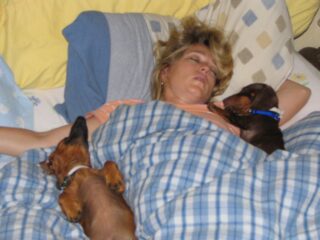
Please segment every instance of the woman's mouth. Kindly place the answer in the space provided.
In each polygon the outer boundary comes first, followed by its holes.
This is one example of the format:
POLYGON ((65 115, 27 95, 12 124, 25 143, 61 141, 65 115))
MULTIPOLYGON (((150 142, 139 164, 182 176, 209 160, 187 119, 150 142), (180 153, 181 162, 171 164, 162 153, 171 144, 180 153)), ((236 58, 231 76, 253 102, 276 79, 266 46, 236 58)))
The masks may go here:
POLYGON ((205 76, 201 75, 198 75, 193 78, 198 81, 203 83, 204 85, 207 81, 207 78, 205 76))

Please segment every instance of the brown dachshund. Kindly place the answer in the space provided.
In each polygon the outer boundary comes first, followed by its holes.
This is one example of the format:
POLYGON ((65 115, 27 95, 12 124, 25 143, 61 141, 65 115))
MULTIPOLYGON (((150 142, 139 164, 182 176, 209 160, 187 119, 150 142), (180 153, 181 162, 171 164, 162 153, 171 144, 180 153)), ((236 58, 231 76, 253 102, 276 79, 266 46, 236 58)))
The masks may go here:
POLYGON ((219 108, 213 103, 208 103, 208 109, 213 112, 217 113, 230 123, 240 128, 240 137, 246 141, 260 148, 269 154, 278 149, 285 149, 282 132, 279 127, 279 123, 280 117, 277 111, 278 107, 278 99, 275 91, 268 85, 260 83, 254 83, 245 87, 238 93, 223 99, 224 109, 219 108))
POLYGON ((90 157, 88 149, 88 131, 86 121, 83 117, 78 117, 71 129, 70 135, 59 143, 53 153, 49 156, 48 160, 41 162, 40 165, 47 173, 55 175, 57 179, 57 187, 63 190, 59 197, 59 205, 69 221, 74 222, 80 222, 86 235, 92 239, 136 239, 135 234, 135 229, 134 216, 131 210, 126 203, 122 196, 125 189, 123 178, 116 164, 111 161, 107 161, 102 169, 95 169, 91 168, 90 157))

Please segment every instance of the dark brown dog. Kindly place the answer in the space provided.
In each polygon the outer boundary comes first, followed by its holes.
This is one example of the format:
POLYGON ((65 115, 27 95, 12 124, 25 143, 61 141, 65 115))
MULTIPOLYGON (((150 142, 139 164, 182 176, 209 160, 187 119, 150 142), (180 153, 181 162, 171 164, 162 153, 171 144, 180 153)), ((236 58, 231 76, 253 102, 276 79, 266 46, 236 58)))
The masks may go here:
POLYGON ((61 141, 47 160, 40 163, 41 167, 49 174, 55 175, 57 179, 57 187, 63 190, 59 197, 59 205, 69 221, 74 222, 80 222, 87 236, 91 239, 136 239, 134 234, 135 230, 134 215, 121 195, 125 189, 123 178, 116 164, 111 161, 107 161, 102 169, 95 169, 91 168, 89 151, 88 150, 88 133, 86 121, 83 117, 78 117, 73 126, 69 136, 61 141))
POLYGON ((269 154, 278 149, 285 149, 284 146, 283 136, 279 126, 280 117, 276 110, 278 107, 278 99, 275 91, 268 85, 260 83, 254 83, 256 84, 251 84, 245 87, 237 94, 230 96, 223 100, 224 105, 224 109, 219 108, 213 103, 208 103, 208 109, 219 114, 227 121, 240 128, 240 137, 246 141, 260 148, 269 154))

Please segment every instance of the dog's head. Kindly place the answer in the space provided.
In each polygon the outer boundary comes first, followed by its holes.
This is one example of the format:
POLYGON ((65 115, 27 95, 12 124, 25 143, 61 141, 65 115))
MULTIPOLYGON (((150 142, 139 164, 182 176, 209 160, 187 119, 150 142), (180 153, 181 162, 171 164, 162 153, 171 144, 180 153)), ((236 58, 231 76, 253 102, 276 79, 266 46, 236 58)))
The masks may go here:
POLYGON ((228 97, 225 99, 223 101, 225 109, 229 109, 235 113, 244 115, 248 113, 250 109, 270 110, 272 107, 278 108, 278 99, 276 93, 273 88, 265 84, 261 83, 255 83, 249 85, 245 87, 238 93, 228 97))
POLYGON ((90 166, 90 158, 88 148, 88 131, 85 118, 81 117, 78 117, 72 127, 69 136, 61 140, 58 144, 56 148, 50 155, 48 159, 40 163, 41 168, 48 174, 56 175, 57 181, 57 186, 60 186, 63 182, 68 173, 73 167, 77 165, 81 165, 90 166))

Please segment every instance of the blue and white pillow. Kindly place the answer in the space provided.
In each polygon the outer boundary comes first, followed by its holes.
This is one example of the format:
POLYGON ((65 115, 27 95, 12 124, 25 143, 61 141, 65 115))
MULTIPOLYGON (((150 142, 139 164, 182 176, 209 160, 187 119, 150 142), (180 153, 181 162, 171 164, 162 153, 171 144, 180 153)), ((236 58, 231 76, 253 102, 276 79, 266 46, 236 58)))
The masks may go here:
POLYGON ((68 50, 67 79, 65 89, 65 104, 56 106, 56 110, 66 118, 69 122, 73 122, 77 116, 85 114, 99 107, 108 101, 135 98, 146 100, 150 100, 150 83, 151 75, 154 64, 153 47, 153 43, 159 39, 166 39, 171 25, 177 24, 178 20, 173 17, 165 16, 154 14, 130 13, 125 14, 105 13, 94 11, 88 11, 80 14, 75 21, 65 28, 63 32, 64 36, 68 42, 68 50))
POLYGON ((0 93, 0 126, 15 127, 33 129, 33 104, 28 98, 16 84, 12 73, 9 67, 0 55, 0 84, 1 88, 0 93))

